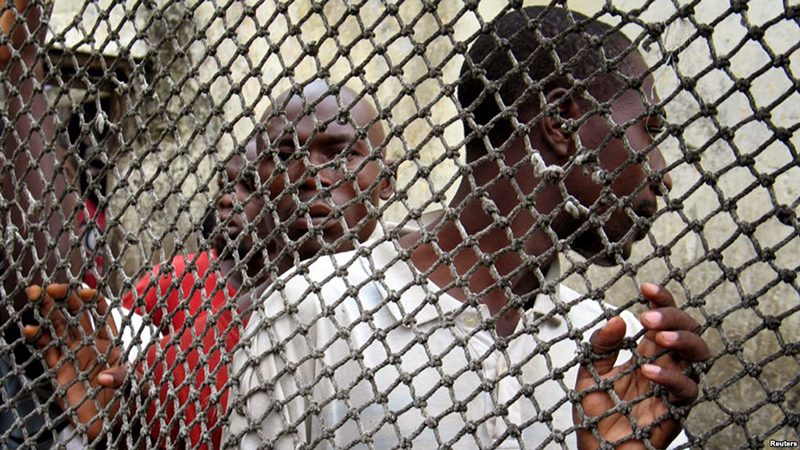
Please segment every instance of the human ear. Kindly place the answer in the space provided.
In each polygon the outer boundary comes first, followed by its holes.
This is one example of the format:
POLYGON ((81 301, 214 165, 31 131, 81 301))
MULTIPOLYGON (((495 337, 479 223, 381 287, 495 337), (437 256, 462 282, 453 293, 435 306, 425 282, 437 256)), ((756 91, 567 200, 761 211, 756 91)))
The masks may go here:
POLYGON ((565 119, 577 119, 579 111, 577 104, 566 89, 562 88, 556 88, 548 92, 545 98, 548 104, 545 116, 539 123, 540 133, 546 143, 551 147, 555 154, 561 157, 567 157, 574 143, 572 130, 567 130, 562 126, 565 119))

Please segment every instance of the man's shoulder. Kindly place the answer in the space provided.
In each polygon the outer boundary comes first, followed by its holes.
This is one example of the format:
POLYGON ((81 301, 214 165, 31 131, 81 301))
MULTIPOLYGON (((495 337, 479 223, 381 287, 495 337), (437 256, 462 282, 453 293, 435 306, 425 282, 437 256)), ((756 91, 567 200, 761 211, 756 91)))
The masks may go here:
POLYGON ((340 326, 359 320, 365 309, 371 309, 380 303, 382 297, 374 282, 369 255, 374 247, 366 243, 356 250, 329 255, 318 255, 315 260, 300 264, 287 272, 269 286, 254 294, 252 301, 258 304, 244 334, 250 338, 253 354, 263 354, 272 350, 274 339, 282 340, 292 335, 301 323, 314 329, 314 333, 322 333, 318 327, 327 323, 324 318, 335 318, 340 326), (270 331, 264 332, 268 326, 270 331))
POLYGON ((285 273, 268 287, 259 297, 265 306, 278 300, 282 304, 320 303, 325 304, 344 298, 355 291, 361 291, 368 288, 374 280, 374 264, 370 257, 377 247, 388 248, 387 243, 382 241, 372 242, 368 241, 354 250, 332 254, 319 255, 311 261, 302 262, 285 273))

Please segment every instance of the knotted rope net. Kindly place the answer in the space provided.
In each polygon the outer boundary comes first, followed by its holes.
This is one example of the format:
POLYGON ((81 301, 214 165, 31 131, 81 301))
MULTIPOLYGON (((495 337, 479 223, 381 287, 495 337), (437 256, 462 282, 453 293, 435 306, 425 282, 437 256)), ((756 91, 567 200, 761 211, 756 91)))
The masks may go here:
POLYGON ((797 444, 800 424, 799 164, 796 135, 800 6, 786 0, 640 0, 509 2, 399 0, 327 1, 106 1, 4 2, 2 49, 2 184, 0 265, 3 343, 0 352, 0 444, 10 448, 550 448, 572 448, 582 432, 606 447, 635 439, 654 449, 664 424, 681 424, 676 448, 759 448, 797 444), (637 318, 652 306, 639 283, 662 284, 694 321, 712 356, 689 364, 665 350, 643 351, 637 318), (648 383, 643 394, 624 398, 612 388, 646 365, 668 359, 698 383, 697 398, 674 402, 666 388, 648 383), (618 315, 629 324, 618 363, 633 362, 613 378, 599 372, 598 355, 587 342, 594 331, 618 315), (97 374, 114 366, 127 369, 116 388, 102 388, 97 374), (629 432, 608 439, 603 420, 628 422, 629 432), (586 408, 591 394, 604 395, 610 410, 599 415, 586 408), (663 416, 645 421, 636 411, 661 404, 663 416), (584 367, 589 390, 575 387, 579 368, 584 367), (27 288, 67 284, 62 293, 27 288))

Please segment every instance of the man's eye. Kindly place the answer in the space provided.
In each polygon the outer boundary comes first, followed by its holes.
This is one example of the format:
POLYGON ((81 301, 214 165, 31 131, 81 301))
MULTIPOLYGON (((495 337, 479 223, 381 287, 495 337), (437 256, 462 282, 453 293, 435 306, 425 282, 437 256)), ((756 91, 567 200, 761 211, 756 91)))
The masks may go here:
POLYGON ((344 157, 349 161, 350 160, 356 159, 364 154, 363 145, 359 140, 351 145, 344 145, 336 150, 336 155, 344 157))
POLYGON ((350 160, 357 156, 357 154, 355 150, 349 146, 346 146, 337 150, 335 153, 337 156, 345 158, 349 160, 350 160))
POLYGON ((294 153, 294 148, 285 147, 281 147, 278 151, 277 154, 278 159, 282 161, 287 161, 291 159, 294 153))
POLYGON ((250 192, 254 192, 255 188, 255 180, 252 174, 247 174, 242 177, 240 182, 243 187, 248 191, 250 192))

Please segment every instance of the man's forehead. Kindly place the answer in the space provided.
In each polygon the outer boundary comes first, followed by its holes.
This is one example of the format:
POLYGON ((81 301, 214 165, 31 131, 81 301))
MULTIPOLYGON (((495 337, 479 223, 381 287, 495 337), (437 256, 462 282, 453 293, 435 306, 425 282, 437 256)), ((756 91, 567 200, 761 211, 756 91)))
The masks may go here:
POLYGON ((642 54, 637 51, 632 53, 627 59, 623 72, 624 76, 631 79, 641 78, 641 86, 640 90, 649 104, 655 105, 659 103, 659 99, 655 89, 655 83, 653 74, 648 64, 646 63, 642 54))
POLYGON ((368 121, 364 123, 361 104, 357 104, 351 108, 349 103, 343 101, 340 108, 339 100, 334 95, 329 95, 320 101, 297 96, 292 97, 285 107, 282 114, 274 114, 267 126, 269 133, 279 132, 288 125, 296 127, 314 125, 328 129, 340 128, 344 127, 352 129, 351 119, 358 126, 364 126, 368 121), (342 115, 345 120, 341 120, 342 115))
POLYGON ((267 124, 267 133, 271 139, 275 139, 284 134, 284 129, 289 127, 302 132, 313 132, 312 126, 316 128, 316 134, 328 134, 352 136, 357 129, 363 129, 370 127, 369 135, 372 140, 374 133, 377 144, 382 140, 382 133, 374 121, 377 114, 373 108, 363 99, 357 100, 352 95, 337 96, 330 94, 316 104, 317 99, 302 98, 296 95, 287 103, 282 114, 274 114, 267 124))
POLYGON ((635 116, 650 112, 653 108, 658 106, 660 102, 655 86, 653 74, 649 72, 649 68, 639 54, 633 54, 631 60, 623 74, 626 78, 631 79, 641 78, 641 84, 635 88, 629 86, 627 82, 623 82, 624 93, 618 94, 618 99, 614 102, 613 109, 614 115, 635 116))
POLYGON ((245 150, 245 157, 248 162, 252 162, 257 160, 258 156, 258 150, 257 143, 256 139, 251 139, 247 144, 245 150))

